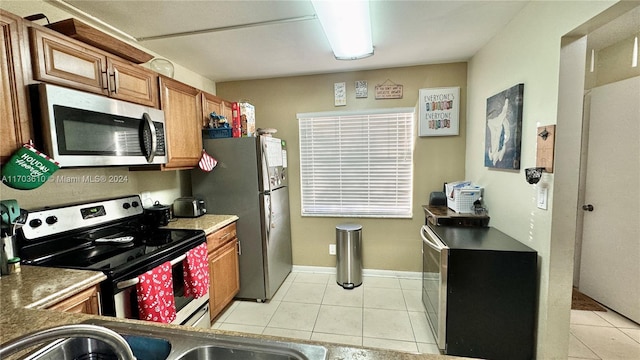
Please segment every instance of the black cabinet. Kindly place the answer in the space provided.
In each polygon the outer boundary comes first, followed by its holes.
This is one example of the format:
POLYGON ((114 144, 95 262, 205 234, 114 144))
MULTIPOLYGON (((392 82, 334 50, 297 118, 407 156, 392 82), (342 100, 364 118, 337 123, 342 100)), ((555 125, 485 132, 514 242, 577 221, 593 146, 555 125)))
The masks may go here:
POLYGON ((537 252, 494 228, 471 228, 430 226, 433 231, 449 249, 446 273, 446 337, 445 354, 490 359, 533 359, 534 353, 537 294, 537 252))

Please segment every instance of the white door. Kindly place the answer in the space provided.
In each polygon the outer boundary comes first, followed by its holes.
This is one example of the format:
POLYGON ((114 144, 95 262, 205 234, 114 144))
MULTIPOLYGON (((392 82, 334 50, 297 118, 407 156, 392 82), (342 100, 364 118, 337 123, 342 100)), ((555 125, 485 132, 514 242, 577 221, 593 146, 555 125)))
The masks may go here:
POLYGON ((583 233, 579 288, 584 293, 617 312, 639 323, 640 321, 640 76, 591 89, 590 118, 586 177, 583 233))

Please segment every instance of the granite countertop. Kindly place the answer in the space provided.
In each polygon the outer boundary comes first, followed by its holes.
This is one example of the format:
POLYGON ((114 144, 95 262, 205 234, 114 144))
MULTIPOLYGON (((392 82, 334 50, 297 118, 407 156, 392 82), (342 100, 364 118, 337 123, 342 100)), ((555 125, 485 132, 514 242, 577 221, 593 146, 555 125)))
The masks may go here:
POLYGON ((168 225, 162 228, 177 229, 187 229, 204 230, 207 235, 217 230, 238 220, 238 216, 234 215, 224 215, 206 214, 196 218, 175 218, 170 221, 168 225))
MULTIPOLYGON (((187 328, 183 326, 145 322, 137 320, 117 319, 109 317, 81 314, 75 314, 49 310, 23 309, 24 308, 12 309, 2 307, 0 311, 0 325, 2 329, 0 333, 0 343, 4 343, 14 338, 42 329, 68 324, 73 324, 86 322, 113 321, 135 325, 166 327, 202 333, 219 334, 249 338, 257 338, 288 342, 295 342, 319 345, 326 347, 328 351, 327 359, 336 360, 435 360, 458 359, 470 359, 443 355, 427 354, 417 354, 361 347, 339 345, 306 340, 302 340, 270 336, 211 329, 193 328, 187 328)), ((12 356, 8 359, 15 359, 20 358, 12 356)))
POLYGON ((4 275, 0 278, 0 304, 3 309, 10 308, 45 309, 70 296, 74 295, 99 283, 107 278, 102 272, 68 269, 39 267, 35 266, 22 265, 19 273, 4 275))

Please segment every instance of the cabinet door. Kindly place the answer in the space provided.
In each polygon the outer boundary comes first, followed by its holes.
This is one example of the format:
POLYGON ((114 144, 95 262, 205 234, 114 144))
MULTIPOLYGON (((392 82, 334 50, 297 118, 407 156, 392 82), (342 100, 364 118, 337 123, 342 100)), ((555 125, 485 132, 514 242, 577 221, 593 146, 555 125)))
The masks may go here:
POLYGON ((4 164, 19 147, 30 139, 31 133, 27 100, 22 68, 22 58, 24 54, 22 47, 22 21, 19 17, 0 11, 0 25, 3 29, 0 33, 0 65, 1 69, 0 88, 0 132, 0 163, 4 164))
POLYGON ((100 315, 100 312, 97 287, 90 288, 57 303, 47 309, 73 313, 82 313, 87 314, 100 315))
POLYGON ((158 108, 158 77, 157 73, 143 67, 129 63, 123 60, 112 58, 107 58, 109 79, 109 95, 114 98, 146 105, 151 107, 158 108))
POLYGON ((208 127, 209 121, 209 115, 213 112, 219 115, 223 115, 223 100, 217 96, 207 93, 203 92, 202 95, 203 109, 202 126, 203 128, 208 127))
POLYGON ((229 101, 224 100, 222 104, 222 115, 225 116, 231 126, 233 117, 232 103, 229 101))
POLYGON ((210 288, 209 294, 210 296, 210 313, 211 321, 230 303, 239 290, 239 278, 238 255, 237 251, 238 247, 238 240, 235 238, 215 251, 209 254, 210 288))
POLYGON ((71 87, 108 96, 106 55, 64 37, 52 31, 30 26, 29 31, 32 54, 33 72, 34 79, 55 84, 71 87))
POLYGON ((164 169, 192 168, 196 166, 201 156, 202 146, 201 121, 202 115, 202 105, 199 90, 164 76, 160 76, 160 107, 165 112, 166 139, 168 154, 168 161, 164 169))

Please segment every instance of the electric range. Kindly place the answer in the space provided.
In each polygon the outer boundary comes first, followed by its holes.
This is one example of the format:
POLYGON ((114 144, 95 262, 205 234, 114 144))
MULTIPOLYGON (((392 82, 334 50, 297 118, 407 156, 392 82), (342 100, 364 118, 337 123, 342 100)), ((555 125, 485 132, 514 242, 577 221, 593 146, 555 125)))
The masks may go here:
POLYGON ((135 286, 138 276, 168 261, 173 265, 174 291, 179 314, 178 321, 184 321, 204 303, 206 299, 183 298, 181 286, 183 282, 182 261, 188 251, 207 241, 203 230, 160 229, 154 224, 147 223, 139 195, 131 195, 123 197, 101 200, 85 203, 76 203, 29 211, 25 225, 18 231, 18 252, 23 264, 28 265, 101 271, 108 277, 100 284, 101 314, 126 318, 136 318, 135 286), (180 308, 186 308, 187 313, 180 314, 180 308), (187 305, 196 299, 195 303, 187 305))

